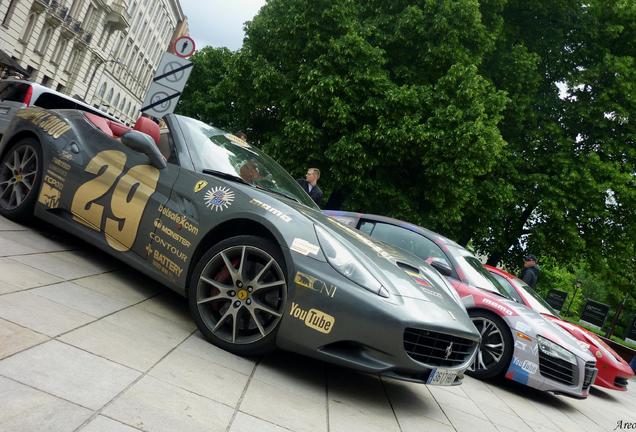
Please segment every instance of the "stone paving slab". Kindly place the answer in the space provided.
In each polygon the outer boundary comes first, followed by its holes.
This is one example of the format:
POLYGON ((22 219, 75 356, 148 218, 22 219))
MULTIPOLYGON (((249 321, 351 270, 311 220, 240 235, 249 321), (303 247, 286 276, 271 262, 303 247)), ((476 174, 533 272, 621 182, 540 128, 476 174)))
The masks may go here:
POLYGON ((187 300, 121 263, 72 237, 66 238, 53 228, 25 226, 0 218, 0 431, 160 432, 164 431, 297 432, 326 431, 402 432, 441 431, 589 432, 614 430, 619 422, 636 422, 636 389, 624 392, 593 388, 590 397, 583 401, 541 392, 507 381, 483 382, 467 377, 459 387, 433 387, 363 374, 291 353, 278 352, 260 359, 241 358, 207 343, 189 317, 187 300))

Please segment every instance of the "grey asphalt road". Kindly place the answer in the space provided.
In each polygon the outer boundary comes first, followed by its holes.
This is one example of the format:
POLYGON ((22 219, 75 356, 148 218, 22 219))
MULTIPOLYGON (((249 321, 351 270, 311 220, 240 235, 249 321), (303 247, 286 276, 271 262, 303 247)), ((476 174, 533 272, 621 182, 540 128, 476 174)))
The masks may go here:
POLYGON ((582 401, 535 391, 508 381, 486 383, 469 378, 459 387, 437 387, 406 383, 353 372, 282 351, 258 360, 242 359, 204 342, 189 317, 185 300, 134 270, 74 238, 46 226, 21 226, 0 217, 0 431, 162 432, 189 431, 362 431, 366 432, 417 431, 604 431, 636 429, 636 389, 623 393, 594 388, 590 397, 582 401))

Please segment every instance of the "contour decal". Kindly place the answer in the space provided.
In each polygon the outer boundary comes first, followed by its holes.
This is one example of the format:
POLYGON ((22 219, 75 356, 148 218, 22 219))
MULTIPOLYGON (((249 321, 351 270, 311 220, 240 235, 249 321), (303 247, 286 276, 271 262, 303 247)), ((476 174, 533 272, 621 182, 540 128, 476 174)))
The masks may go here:
POLYGON ((210 188, 205 194, 204 202, 207 207, 216 211, 222 211, 227 208, 231 205, 235 198, 235 193, 230 188, 224 187, 218 187, 210 188))
POLYGON ((300 238, 294 238, 290 247, 290 249, 303 255, 307 255, 310 254, 317 255, 320 249, 320 247, 300 238))
POLYGON ((193 189, 195 193, 200 192, 201 190, 207 186, 208 182, 204 180, 200 180, 195 184, 193 189))
POLYGON ((276 216, 285 222, 289 222, 292 220, 291 217, 285 214, 271 206, 255 198, 251 198, 250 203, 255 205, 263 209, 276 216))
POLYGON ((335 323, 335 318, 332 316, 324 312, 314 308, 307 310, 302 308, 294 302, 292 302, 290 312, 291 316, 304 322, 306 326, 312 329, 325 334, 329 334, 332 330, 335 323))
POLYGON ((325 283, 325 282, 313 276, 301 272, 297 272, 294 280, 297 285, 314 291, 324 295, 328 297, 333 298, 336 292, 337 288, 335 285, 325 283))

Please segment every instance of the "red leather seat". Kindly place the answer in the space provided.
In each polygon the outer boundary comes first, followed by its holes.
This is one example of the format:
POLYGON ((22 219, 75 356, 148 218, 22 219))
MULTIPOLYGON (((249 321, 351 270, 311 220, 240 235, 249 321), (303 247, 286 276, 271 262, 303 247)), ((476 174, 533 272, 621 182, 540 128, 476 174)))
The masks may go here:
POLYGON ((133 129, 120 123, 108 120, 108 126, 109 126, 113 136, 116 137, 120 137, 127 132, 133 129))
POLYGON ((141 116, 143 117, 139 117, 134 126, 133 129, 147 134, 154 140, 157 145, 159 144, 160 136, 160 130, 159 125, 149 118, 141 116))

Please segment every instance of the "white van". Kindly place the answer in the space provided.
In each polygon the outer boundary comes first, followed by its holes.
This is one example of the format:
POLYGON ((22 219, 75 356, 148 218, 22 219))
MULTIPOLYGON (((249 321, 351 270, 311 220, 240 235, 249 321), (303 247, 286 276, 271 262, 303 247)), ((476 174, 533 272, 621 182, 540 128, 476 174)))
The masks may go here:
POLYGON ((18 110, 26 107, 35 106, 47 109, 76 109, 86 111, 119 122, 117 119, 85 103, 39 84, 24 80, 8 79, 4 80, 0 80, 0 139, 18 110))

